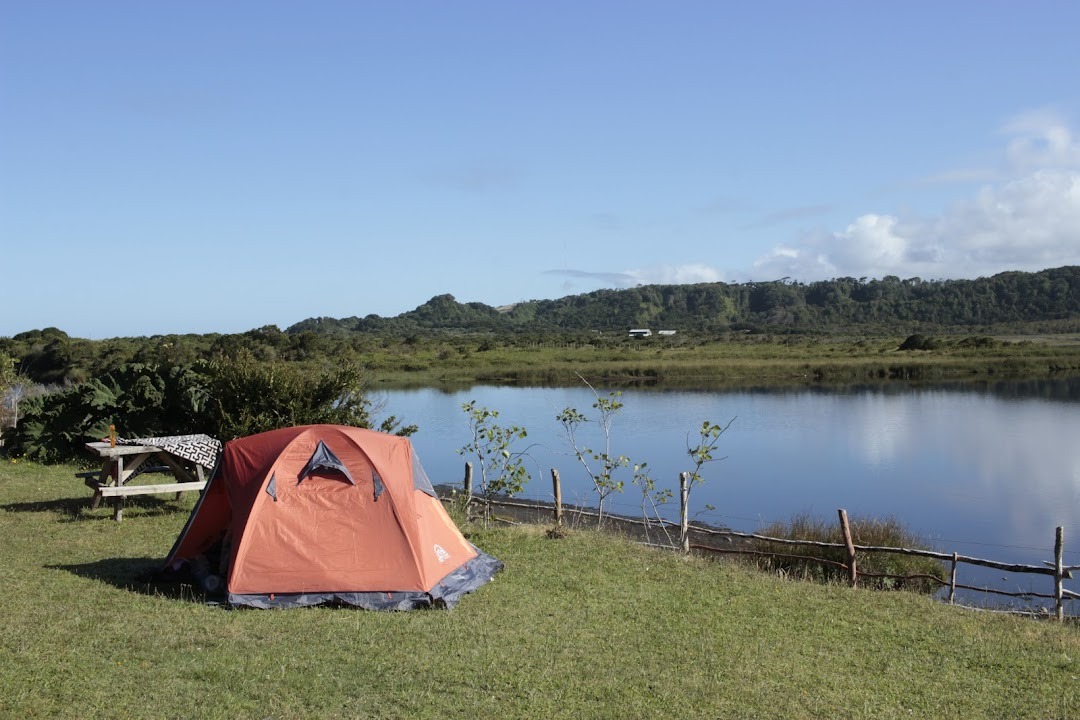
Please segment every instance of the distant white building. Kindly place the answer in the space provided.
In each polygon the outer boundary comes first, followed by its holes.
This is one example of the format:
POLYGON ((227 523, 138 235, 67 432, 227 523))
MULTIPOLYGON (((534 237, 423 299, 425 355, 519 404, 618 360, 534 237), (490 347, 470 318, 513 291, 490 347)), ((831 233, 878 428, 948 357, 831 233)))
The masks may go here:
POLYGON ((652 330, 645 328, 647 329, 632 329, 628 332, 629 337, 637 338, 650 337, 652 334, 652 330))

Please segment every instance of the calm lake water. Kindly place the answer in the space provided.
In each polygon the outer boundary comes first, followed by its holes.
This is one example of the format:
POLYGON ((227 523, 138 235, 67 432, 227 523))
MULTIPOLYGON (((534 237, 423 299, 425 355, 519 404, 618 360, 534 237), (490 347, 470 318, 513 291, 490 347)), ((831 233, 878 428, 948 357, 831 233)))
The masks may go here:
MULTIPOLYGON (((749 532, 804 511, 835 521, 837 507, 844 507, 851 516, 895 516, 936 549, 1004 561, 1037 564, 1053 559, 1054 527, 1065 527, 1065 564, 1080 564, 1080 377, 1068 380, 937 385, 882 385, 828 388, 772 388, 711 391, 636 389, 623 391, 624 408, 613 423, 613 452, 650 465, 659 486, 677 490, 678 472, 690 469, 686 454, 687 440, 706 419, 722 425, 734 419, 714 455, 726 458, 703 468, 705 483, 691 493, 692 512, 713 504, 717 510, 701 512, 698 519, 749 532)), ((525 425, 530 435, 517 449, 528 445, 533 478, 522 497, 551 499, 550 467, 561 470, 565 502, 596 505, 590 482, 569 452, 554 416, 568 405, 594 416, 589 388, 521 388, 480 386, 465 390, 398 390, 386 392, 387 411, 421 426, 413 441, 433 483, 461 483, 465 459, 456 452, 468 441, 467 423, 460 404, 470 401, 500 412, 499 424, 525 425)), ((1011 590, 1052 592, 1052 578, 987 571, 961 565, 960 582, 1011 590)), ((635 515, 637 488, 628 485, 626 492, 607 501, 613 512, 635 515)), ((591 448, 603 446, 595 426, 581 430, 591 448)), ((1080 591, 1076 579, 1065 586, 1080 591)))

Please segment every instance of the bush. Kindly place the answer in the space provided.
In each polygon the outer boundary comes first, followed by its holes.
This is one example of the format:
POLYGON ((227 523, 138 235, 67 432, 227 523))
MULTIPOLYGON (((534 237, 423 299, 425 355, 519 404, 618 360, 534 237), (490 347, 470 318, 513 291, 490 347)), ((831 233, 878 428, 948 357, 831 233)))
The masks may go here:
POLYGON ((898 348, 898 350, 932 350, 941 347, 941 341, 930 336, 917 333, 908 337, 904 341, 898 348))
MULTIPOLYGON (((324 423, 370 427, 372 407, 367 376, 355 366, 344 365, 322 372, 310 372, 291 364, 257 362, 249 351, 241 351, 236 358, 220 358, 193 366, 164 368, 150 364, 132 363, 106 375, 51 394, 32 398, 25 403, 22 422, 5 438, 11 455, 46 463, 85 460, 84 443, 107 436, 110 423, 122 437, 148 437, 204 433, 224 441, 286 426, 324 423)), ((406 435, 416 431, 415 426, 401 427, 392 415, 381 423, 380 430, 406 435)))
MULTIPOLYGON (((898 579, 867 577, 863 573, 903 576, 929 575, 945 582, 946 572, 943 562, 929 558, 888 553, 857 553, 860 587, 888 590, 906 590, 930 594, 940 588, 940 584, 925 578, 898 579)), ((815 562, 811 557, 847 564, 846 548, 824 548, 757 541, 754 549, 797 557, 763 557, 757 561, 762 568, 791 576, 825 582, 848 582, 848 570, 815 562)), ((892 516, 884 518, 855 518, 850 521, 853 543, 859 545, 929 549, 921 540, 892 516)), ((762 530, 757 534, 783 539, 816 541, 843 545, 844 541, 839 524, 803 513, 794 515, 789 522, 776 522, 762 530)))
POLYGON ((957 342, 956 347, 966 349, 995 349, 1003 346, 1007 343, 988 336, 981 336, 977 335, 964 338, 957 342))
POLYGON ((260 363, 247 353, 241 353, 235 358, 217 358, 204 368, 208 399, 198 432, 204 432, 225 441, 283 427, 322 423, 369 427, 371 419, 367 377, 356 366, 344 365, 321 373, 306 371, 293 364, 278 363, 274 364, 260 363))
POLYGON ((179 434, 205 431, 196 429, 207 398, 203 378, 190 368, 160 369, 154 365, 136 363, 123 366, 113 373, 51 393, 31 398, 23 405, 20 423, 7 438, 10 455, 47 463, 85 460, 84 443, 108 436, 109 424, 115 424, 119 433, 129 437, 179 434))

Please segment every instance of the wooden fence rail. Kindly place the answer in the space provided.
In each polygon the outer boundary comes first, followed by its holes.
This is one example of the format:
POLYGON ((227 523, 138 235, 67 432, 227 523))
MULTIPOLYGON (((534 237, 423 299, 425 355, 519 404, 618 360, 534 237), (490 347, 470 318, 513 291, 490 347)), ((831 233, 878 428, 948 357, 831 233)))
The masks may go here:
MULTIPOLYGON (((946 581, 937 576, 924 574, 914 574, 904 575, 875 573, 859 570, 859 577, 882 579, 907 580, 922 579, 950 588, 950 604, 954 603, 956 588, 1018 598, 1034 598, 1055 599, 1056 595, 1047 593, 1006 591, 985 587, 973 586, 955 582, 955 575, 950 581, 946 581)), ((694 544, 690 547, 696 550, 721 554, 755 555, 800 560, 850 571, 848 564, 815 556, 797 555, 764 551, 728 548, 722 548, 694 544)), ((1080 598, 1079 594, 1064 589, 1064 594, 1080 598)))
MULTIPOLYGON (((847 570, 851 587, 857 587, 859 577, 905 580, 925 579, 949 588, 948 602, 954 604, 956 589, 962 589, 1018 598, 1043 598, 1055 600, 1055 617, 1063 622, 1065 600, 1080 599, 1080 594, 1063 587, 1063 580, 1072 578, 1072 571, 1080 570, 1080 565, 1064 565, 1063 560, 1063 527, 1055 528, 1054 561, 1044 561, 1043 566, 1004 562, 953 553, 946 553, 916 548, 858 545, 853 542, 846 510, 837 509, 843 543, 791 539, 691 525, 688 521, 688 477, 684 472, 680 476, 680 522, 676 524, 662 519, 646 520, 618 517, 618 523, 661 529, 679 528, 678 545, 656 545, 688 552, 695 550, 726 554, 756 555, 804 560, 847 570), (1053 594, 1005 591, 966 585, 957 582, 957 567, 961 563, 1011 572, 1050 576, 1054 578, 1053 594), (858 571, 857 557, 859 553, 888 553, 930 558, 950 563, 950 581, 929 575, 888 575, 858 571), (689 543, 690 532, 701 535, 845 551, 847 563, 817 557, 743 548, 727 547, 723 548, 689 543)), ((485 502, 491 506, 535 510, 538 514, 551 512, 557 529, 562 528, 565 513, 600 519, 600 513, 573 507, 563 508, 559 473, 555 468, 551 470, 554 504, 531 503, 493 498, 482 499, 472 494, 472 464, 466 463, 465 486, 467 496, 466 503, 485 502)))

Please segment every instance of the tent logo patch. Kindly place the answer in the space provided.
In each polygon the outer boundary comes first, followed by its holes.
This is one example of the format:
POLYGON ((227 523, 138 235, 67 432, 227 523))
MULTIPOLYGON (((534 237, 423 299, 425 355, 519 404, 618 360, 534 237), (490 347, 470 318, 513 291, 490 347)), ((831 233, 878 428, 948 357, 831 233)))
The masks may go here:
POLYGON ((440 563, 450 559, 450 554, 443 548, 440 545, 436 544, 434 546, 434 551, 440 563))

